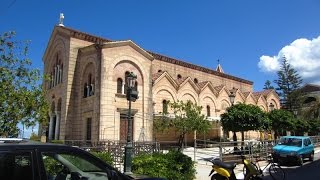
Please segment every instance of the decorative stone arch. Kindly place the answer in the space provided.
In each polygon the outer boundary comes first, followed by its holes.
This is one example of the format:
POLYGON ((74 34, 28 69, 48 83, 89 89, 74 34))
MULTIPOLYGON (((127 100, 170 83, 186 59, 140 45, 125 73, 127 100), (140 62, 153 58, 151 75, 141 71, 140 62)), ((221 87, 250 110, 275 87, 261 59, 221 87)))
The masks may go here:
POLYGON ((161 91, 165 91, 169 93, 170 94, 173 101, 176 102, 177 102, 177 98, 176 93, 172 88, 173 87, 167 86, 159 86, 157 89, 153 90, 154 94, 154 96, 155 96, 161 92, 161 91))
MULTIPOLYGON (((48 54, 49 60, 50 61, 46 60, 45 60, 47 65, 48 62, 48 67, 51 67, 55 62, 54 60, 56 53, 60 53, 58 54, 61 55, 63 61, 67 61, 66 60, 66 57, 67 53, 66 49, 66 45, 62 38, 57 38, 53 43, 53 47, 48 54)), ((66 64, 65 62, 63 63, 66 64)))
POLYGON ((266 100, 262 95, 258 100, 256 105, 263 108, 260 108, 266 112, 268 111, 269 107, 267 107, 267 101, 266 100))
POLYGON ((199 105, 198 99, 198 95, 193 88, 191 91, 190 89, 184 89, 180 91, 179 89, 177 96, 179 101, 180 100, 183 100, 183 96, 184 98, 188 93, 194 101, 193 103, 195 103, 199 105))
POLYGON ((276 100, 272 98, 273 99, 269 99, 267 100, 268 104, 267 103, 268 109, 271 103, 274 105, 274 109, 280 109, 280 105, 279 105, 277 100, 276 102, 276 100))
POLYGON ((211 116, 214 116, 212 115, 216 116, 216 108, 217 110, 215 99, 213 96, 214 95, 208 94, 204 95, 203 95, 200 100, 200 105, 204 106, 203 107, 202 112, 203 110, 203 112, 207 110, 207 106, 209 105, 210 106, 211 116), (212 103, 207 104, 206 101, 207 103, 206 99, 210 99, 208 100, 212 103))
POLYGON ((63 82, 63 74, 67 74, 65 66, 68 64, 66 62, 67 58, 67 54, 65 42, 60 38, 57 38, 53 43, 53 47, 50 51, 48 56, 46 56, 45 63, 45 74, 52 78, 51 79, 51 80, 45 82, 45 88, 51 88, 56 85, 63 82))
POLYGON ((227 108, 231 106, 231 102, 230 104, 229 100, 225 99, 222 99, 220 105, 220 114, 224 113, 225 112, 227 108))
POLYGON ((189 93, 185 93, 181 95, 179 99, 178 97, 178 99, 184 102, 187 102, 185 101, 189 100, 193 103, 198 105, 197 99, 192 95, 194 94, 189 93))
MULTIPOLYGON (((142 63, 135 57, 126 55, 122 55, 124 56, 118 56, 117 58, 113 59, 112 63, 107 68, 107 77, 114 77, 114 70, 116 66, 120 63, 124 62, 129 63, 135 67, 138 73, 139 72, 141 76, 141 77, 138 77, 137 75, 138 84, 143 86, 147 84, 148 84, 148 80, 149 76, 145 69, 141 69, 140 67, 144 67, 142 63), (139 79, 141 78, 141 82, 139 82, 139 79)), ((124 72, 126 71, 125 69, 124 72)))

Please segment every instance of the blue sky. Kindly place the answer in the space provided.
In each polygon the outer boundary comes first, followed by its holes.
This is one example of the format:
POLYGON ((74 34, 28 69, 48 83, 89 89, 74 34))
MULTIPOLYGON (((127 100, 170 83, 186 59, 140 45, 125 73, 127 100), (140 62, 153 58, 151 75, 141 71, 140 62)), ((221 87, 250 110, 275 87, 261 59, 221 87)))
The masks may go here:
POLYGON ((0 15, 0 33, 11 30, 17 31, 17 39, 31 40, 29 56, 33 62, 33 67, 43 69, 42 58, 49 38, 54 26, 58 24, 60 12, 65 13, 64 26, 113 40, 132 40, 144 49, 149 50, 205 67, 215 69, 219 58, 225 73, 240 77, 254 82, 254 91, 260 91, 267 79, 272 80, 276 79, 276 72, 279 68, 279 58, 285 55, 290 63, 302 76, 305 82, 320 83, 320 77, 320 35, 320 1, 314 0, 240 0, 236 1, 228 0, 204 0, 200 1, 182 0, 119 0, 115 1, 107 0, 93 0, 89 1, 71 0, 2 0, 0 15))

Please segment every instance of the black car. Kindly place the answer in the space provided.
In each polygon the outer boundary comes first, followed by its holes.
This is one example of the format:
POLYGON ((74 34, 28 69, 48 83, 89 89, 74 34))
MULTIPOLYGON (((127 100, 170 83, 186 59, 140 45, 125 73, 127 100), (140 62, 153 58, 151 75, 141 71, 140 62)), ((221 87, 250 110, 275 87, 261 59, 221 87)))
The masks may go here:
MULTIPOLYGON (((2 141, 0 138, 0 180, 125 180, 136 179, 120 172, 112 167, 90 153, 76 147, 72 147, 64 145, 51 144, 45 143, 38 143, 26 141, 16 141, 18 140, 10 141, 2 141)), ((141 178, 144 179, 157 179, 155 178, 141 178)))

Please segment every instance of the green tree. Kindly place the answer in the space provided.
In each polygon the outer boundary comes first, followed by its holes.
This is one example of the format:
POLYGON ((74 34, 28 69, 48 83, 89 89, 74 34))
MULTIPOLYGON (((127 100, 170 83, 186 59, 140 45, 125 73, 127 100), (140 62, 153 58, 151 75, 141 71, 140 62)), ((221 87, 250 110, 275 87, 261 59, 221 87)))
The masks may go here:
POLYGON ((299 89, 301 85, 302 81, 302 79, 294 68, 292 68, 285 57, 283 57, 281 67, 279 71, 277 73, 278 79, 273 81, 277 84, 278 87, 276 89, 281 99, 282 108, 288 110, 292 112, 300 107, 301 103, 302 95, 299 89))
POLYGON ((275 88, 271 85, 271 81, 269 80, 267 80, 264 85, 264 88, 262 88, 266 90, 270 89, 274 89, 275 88))
POLYGON ((316 99, 316 101, 309 102, 303 106, 302 110, 301 115, 304 120, 305 121, 309 123, 309 128, 310 126, 308 133, 311 135, 318 135, 318 133, 320 129, 320 103, 319 99, 316 99))
POLYGON ((237 132, 241 132, 242 134, 242 141, 244 141, 244 131, 268 129, 269 127, 269 121, 265 113, 257 106, 249 104, 240 103, 227 108, 227 112, 221 115, 221 123, 224 130, 228 131, 232 131, 234 135, 233 137, 233 141, 237 141, 236 131, 237 132))
POLYGON ((27 58, 28 48, 28 41, 15 41, 15 32, 7 32, 0 35, 0 112, 0 136, 5 137, 17 137, 19 132, 17 124, 20 123, 27 127, 34 126, 38 122, 46 122, 49 107, 44 97, 44 93, 39 82, 41 81, 40 70, 31 68, 31 60, 27 58))
POLYGON ((296 118, 293 120, 294 124, 294 130, 293 128, 294 135, 298 135, 303 136, 305 132, 309 132, 311 127, 310 126, 309 122, 307 120, 300 118, 296 118))
POLYGON ((183 144, 185 137, 185 135, 189 133, 193 133, 194 131, 203 132, 207 132, 211 126, 209 121, 206 120, 205 116, 201 114, 202 107, 192 103, 191 101, 184 102, 182 101, 176 101, 178 102, 169 103, 169 105, 171 109, 174 114, 174 118, 170 118, 164 115, 164 116, 157 118, 155 118, 154 126, 156 131, 163 131, 168 129, 171 127, 175 129, 180 135, 179 136, 179 149, 183 148, 183 144))
POLYGON ((276 109, 268 113, 268 116, 271 122, 271 128, 275 133, 275 138, 276 140, 279 135, 283 135, 284 133, 284 132, 293 130, 295 127, 295 121, 292 113, 286 110, 280 109, 276 109))

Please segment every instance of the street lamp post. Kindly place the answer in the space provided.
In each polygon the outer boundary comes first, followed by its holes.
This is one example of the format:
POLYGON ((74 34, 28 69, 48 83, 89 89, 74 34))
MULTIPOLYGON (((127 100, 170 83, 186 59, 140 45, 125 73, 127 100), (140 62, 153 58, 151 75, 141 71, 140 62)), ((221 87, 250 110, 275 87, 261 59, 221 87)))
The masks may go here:
POLYGON ((131 101, 136 101, 134 100, 138 99, 138 91, 134 89, 135 84, 137 77, 133 72, 132 72, 128 74, 127 79, 127 100, 129 101, 128 118, 127 140, 127 142, 125 148, 124 170, 124 173, 127 174, 132 174, 131 170, 132 164, 132 157, 133 151, 132 153, 133 148, 132 137, 132 127, 131 108, 131 101))
MULTIPOLYGON (((271 102, 269 105, 269 112, 273 111, 275 107, 275 105, 271 102)), ((274 139, 274 135, 275 136, 273 131, 272 130, 270 136, 271 136, 270 138, 268 133, 268 140, 273 139, 274 139)))
MULTIPOLYGON (((236 92, 234 87, 231 91, 230 89, 229 99, 232 107, 234 105, 235 97, 235 92, 236 92)), ((234 150, 238 149, 237 148, 236 145, 237 147, 237 143, 234 141, 237 141, 236 134, 235 130, 234 132, 233 130, 233 136, 234 146, 234 150)))

